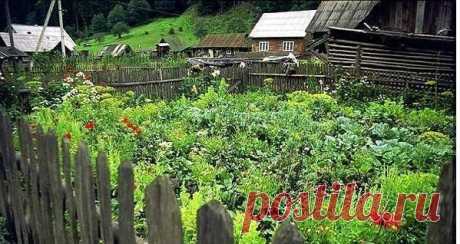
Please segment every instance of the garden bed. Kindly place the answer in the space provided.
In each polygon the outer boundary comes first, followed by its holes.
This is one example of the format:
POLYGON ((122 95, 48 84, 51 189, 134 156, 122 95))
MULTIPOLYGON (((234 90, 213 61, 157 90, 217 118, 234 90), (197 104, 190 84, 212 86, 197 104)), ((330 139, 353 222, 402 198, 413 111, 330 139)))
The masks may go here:
MULTIPOLYGON (((383 192, 386 209, 393 210, 397 192, 430 193, 435 190, 441 166, 452 158, 454 153, 454 118, 440 111, 427 108, 417 110, 408 108, 398 102, 385 99, 378 101, 352 104, 340 102, 330 95, 299 92, 281 95, 265 90, 236 95, 228 93, 224 81, 218 81, 205 92, 192 98, 183 97, 173 101, 151 101, 130 92, 120 95, 111 88, 94 86, 81 75, 67 80, 68 93, 50 107, 40 106, 28 118, 30 122, 47 130, 54 130, 59 138, 67 138, 71 143, 71 151, 75 153, 80 141, 87 141, 94 160, 99 150, 107 151, 113 189, 113 208, 117 209, 117 184, 115 175, 121 162, 128 160, 134 163, 136 232, 140 236, 145 236, 144 189, 157 176, 167 174, 172 178, 180 204, 186 244, 196 240, 196 210, 211 199, 221 200, 232 213, 239 243, 263 243, 272 233, 278 224, 269 219, 251 227, 250 234, 240 235, 247 195, 254 191, 267 192, 271 197, 281 192, 297 193, 312 190, 319 184, 345 183, 356 182, 360 191, 383 192)), ((413 214, 414 204, 407 204, 407 217, 397 229, 388 229, 371 222, 322 221, 316 222, 308 220, 297 224, 309 243, 354 243, 364 241, 380 243, 401 241, 409 243, 423 242, 427 223, 416 223, 413 214)))

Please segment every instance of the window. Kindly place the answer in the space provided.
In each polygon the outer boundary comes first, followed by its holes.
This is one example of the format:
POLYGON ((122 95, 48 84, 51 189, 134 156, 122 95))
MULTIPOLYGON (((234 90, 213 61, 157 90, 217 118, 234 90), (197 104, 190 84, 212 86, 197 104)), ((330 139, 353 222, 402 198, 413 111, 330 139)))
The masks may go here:
POLYGON ((294 41, 283 41, 283 51, 293 51, 294 49, 294 41))
POLYGON ((259 50, 260 52, 264 52, 269 51, 269 42, 267 41, 263 41, 259 42, 259 50))

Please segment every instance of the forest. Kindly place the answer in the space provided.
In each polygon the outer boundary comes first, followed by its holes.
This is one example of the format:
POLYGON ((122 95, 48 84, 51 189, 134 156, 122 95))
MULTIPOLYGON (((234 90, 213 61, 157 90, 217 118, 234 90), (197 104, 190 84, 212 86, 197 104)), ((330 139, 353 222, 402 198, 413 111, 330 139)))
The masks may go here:
MULTIPOLYGON (((273 11, 286 11, 296 9, 313 9, 319 4, 319 0, 249 0, 245 1, 237 0, 228 1, 224 0, 120 0, 62 0, 64 12, 64 23, 66 31, 75 38, 79 38, 87 36, 91 33, 91 25, 94 16, 99 15, 109 18, 111 12, 119 10, 122 8, 134 17, 127 21, 130 26, 136 25, 148 22, 148 20, 159 17, 172 16, 178 16, 188 8, 193 5, 197 5, 201 15, 211 15, 218 14, 232 7, 245 2, 252 4, 257 13, 273 11)), ((16 0, 10 2, 10 9, 13 23, 24 24, 42 24, 44 20, 51 1, 49 0, 16 0)), ((51 18, 50 25, 58 25, 58 17, 56 13, 51 18)), ((0 18, 0 29, 4 29, 6 25, 6 18, 0 18)), ((1 11, 3 16, 4 9, 2 5, 1 11)))

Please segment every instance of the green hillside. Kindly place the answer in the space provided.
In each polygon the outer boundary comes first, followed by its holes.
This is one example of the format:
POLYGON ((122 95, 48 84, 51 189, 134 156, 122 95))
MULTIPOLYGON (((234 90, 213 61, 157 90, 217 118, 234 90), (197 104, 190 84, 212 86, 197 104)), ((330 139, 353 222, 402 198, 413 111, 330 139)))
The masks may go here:
POLYGON ((176 17, 158 18, 147 24, 131 28, 128 34, 124 34, 120 40, 116 35, 108 34, 97 40, 95 38, 79 42, 78 50, 88 50, 92 53, 98 52, 106 45, 116 43, 123 43, 128 44, 136 50, 143 49, 153 48, 155 44, 165 37, 176 40, 182 44, 191 46, 199 41, 199 37, 208 33, 245 32, 249 32, 255 20, 255 14, 252 9, 245 4, 231 9, 223 14, 211 16, 199 16, 195 7, 192 7, 180 16, 176 17), (169 34, 172 27, 174 30, 174 34, 169 34))

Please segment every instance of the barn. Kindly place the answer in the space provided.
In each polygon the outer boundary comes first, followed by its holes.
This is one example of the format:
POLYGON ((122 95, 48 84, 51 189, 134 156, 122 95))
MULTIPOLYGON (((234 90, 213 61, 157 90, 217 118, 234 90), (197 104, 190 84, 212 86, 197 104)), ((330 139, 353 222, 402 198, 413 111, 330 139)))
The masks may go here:
POLYGON ((297 11, 268 13, 264 13, 253 28, 249 36, 251 40, 252 48, 252 52, 266 52, 276 54, 282 53, 286 54, 290 53, 299 54, 303 54, 305 51, 305 44, 312 38, 306 31, 306 30, 316 12, 315 10, 309 10, 307 11, 297 11))

